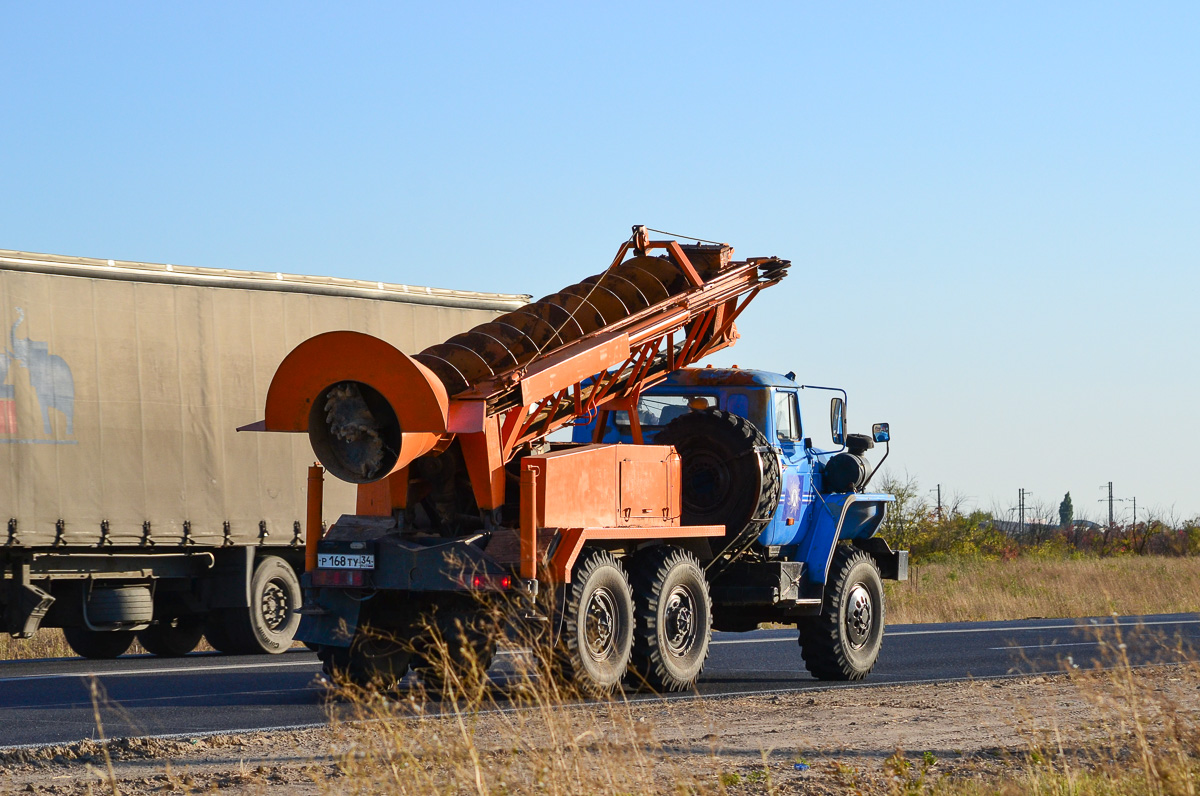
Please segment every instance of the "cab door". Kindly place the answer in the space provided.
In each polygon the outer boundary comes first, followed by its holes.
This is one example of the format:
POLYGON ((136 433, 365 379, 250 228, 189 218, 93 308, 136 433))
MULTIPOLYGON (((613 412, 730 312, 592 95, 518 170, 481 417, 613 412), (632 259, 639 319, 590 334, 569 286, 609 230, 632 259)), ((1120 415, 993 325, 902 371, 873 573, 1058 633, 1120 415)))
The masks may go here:
POLYGON ((768 439, 780 457, 782 482, 780 506, 760 540, 763 544, 782 545, 794 543, 801 534, 806 511, 811 500, 811 467, 804 447, 797 392, 793 389, 774 389, 771 416, 773 422, 768 439))

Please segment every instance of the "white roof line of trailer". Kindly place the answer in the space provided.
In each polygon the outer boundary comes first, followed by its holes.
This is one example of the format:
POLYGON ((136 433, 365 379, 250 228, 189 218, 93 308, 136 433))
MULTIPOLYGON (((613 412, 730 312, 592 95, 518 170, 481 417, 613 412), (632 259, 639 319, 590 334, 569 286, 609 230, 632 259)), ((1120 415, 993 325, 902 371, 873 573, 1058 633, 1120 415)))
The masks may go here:
POLYGON ((313 293, 414 303, 501 310, 514 309, 531 301, 531 295, 477 292, 342 278, 184 266, 33 253, 0 249, 0 269, 22 270, 85 277, 247 289, 313 293))

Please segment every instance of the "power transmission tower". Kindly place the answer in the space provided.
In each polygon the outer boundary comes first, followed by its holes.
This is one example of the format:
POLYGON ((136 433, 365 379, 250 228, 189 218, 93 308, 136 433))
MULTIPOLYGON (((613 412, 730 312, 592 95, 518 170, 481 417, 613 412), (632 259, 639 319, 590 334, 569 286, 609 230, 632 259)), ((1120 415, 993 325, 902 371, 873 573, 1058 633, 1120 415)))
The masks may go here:
MULTIPOLYGON (((1113 494, 1113 482, 1109 481, 1107 485, 1108 521, 1108 525, 1110 530, 1115 526, 1113 506, 1114 499, 1113 494)), ((1104 502, 1105 499, 1101 498, 1100 502, 1104 502)), ((1103 489, 1106 487, 1102 486, 1099 488, 1103 489)))

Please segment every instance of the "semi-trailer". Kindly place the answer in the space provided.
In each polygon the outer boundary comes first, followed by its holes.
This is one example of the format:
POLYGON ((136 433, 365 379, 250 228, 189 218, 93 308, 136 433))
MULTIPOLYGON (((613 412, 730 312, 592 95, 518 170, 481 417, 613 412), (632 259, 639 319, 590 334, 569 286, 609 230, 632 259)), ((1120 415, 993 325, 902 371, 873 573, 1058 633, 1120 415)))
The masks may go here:
MULTIPOLYGON (((355 280, 71 257, 0 250, 0 549, 0 630, 25 638, 42 628, 62 628, 73 650, 88 657, 111 658, 127 651, 135 638, 156 655, 181 655, 195 648, 204 633, 214 648, 231 653, 280 652, 291 646, 301 597, 307 483, 302 469, 312 458, 303 441, 236 434, 234 428, 256 418, 278 360, 303 339, 332 329, 382 335, 418 349, 525 304, 528 296, 459 291, 355 280)), ((328 485, 324 524, 355 505, 353 486, 328 485)))

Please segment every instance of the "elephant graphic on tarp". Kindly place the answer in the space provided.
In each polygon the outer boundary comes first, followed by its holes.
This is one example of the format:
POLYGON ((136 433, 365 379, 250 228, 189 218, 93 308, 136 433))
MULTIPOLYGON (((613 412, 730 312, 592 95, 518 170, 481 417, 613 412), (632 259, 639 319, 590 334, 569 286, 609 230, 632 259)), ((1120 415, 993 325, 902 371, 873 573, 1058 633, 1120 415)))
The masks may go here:
POLYGON ((40 406, 45 434, 52 434, 49 410, 55 409, 62 413, 66 419, 68 436, 73 436, 74 384, 71 369, 62 357, 49 353, 49 343, 17 337, 17 328, 23 321, 25 316, 22 308, 15 308, 18 316, 10 331, 11 352, 5 352, 6 366, 10 360, 25 367, 40 406))

